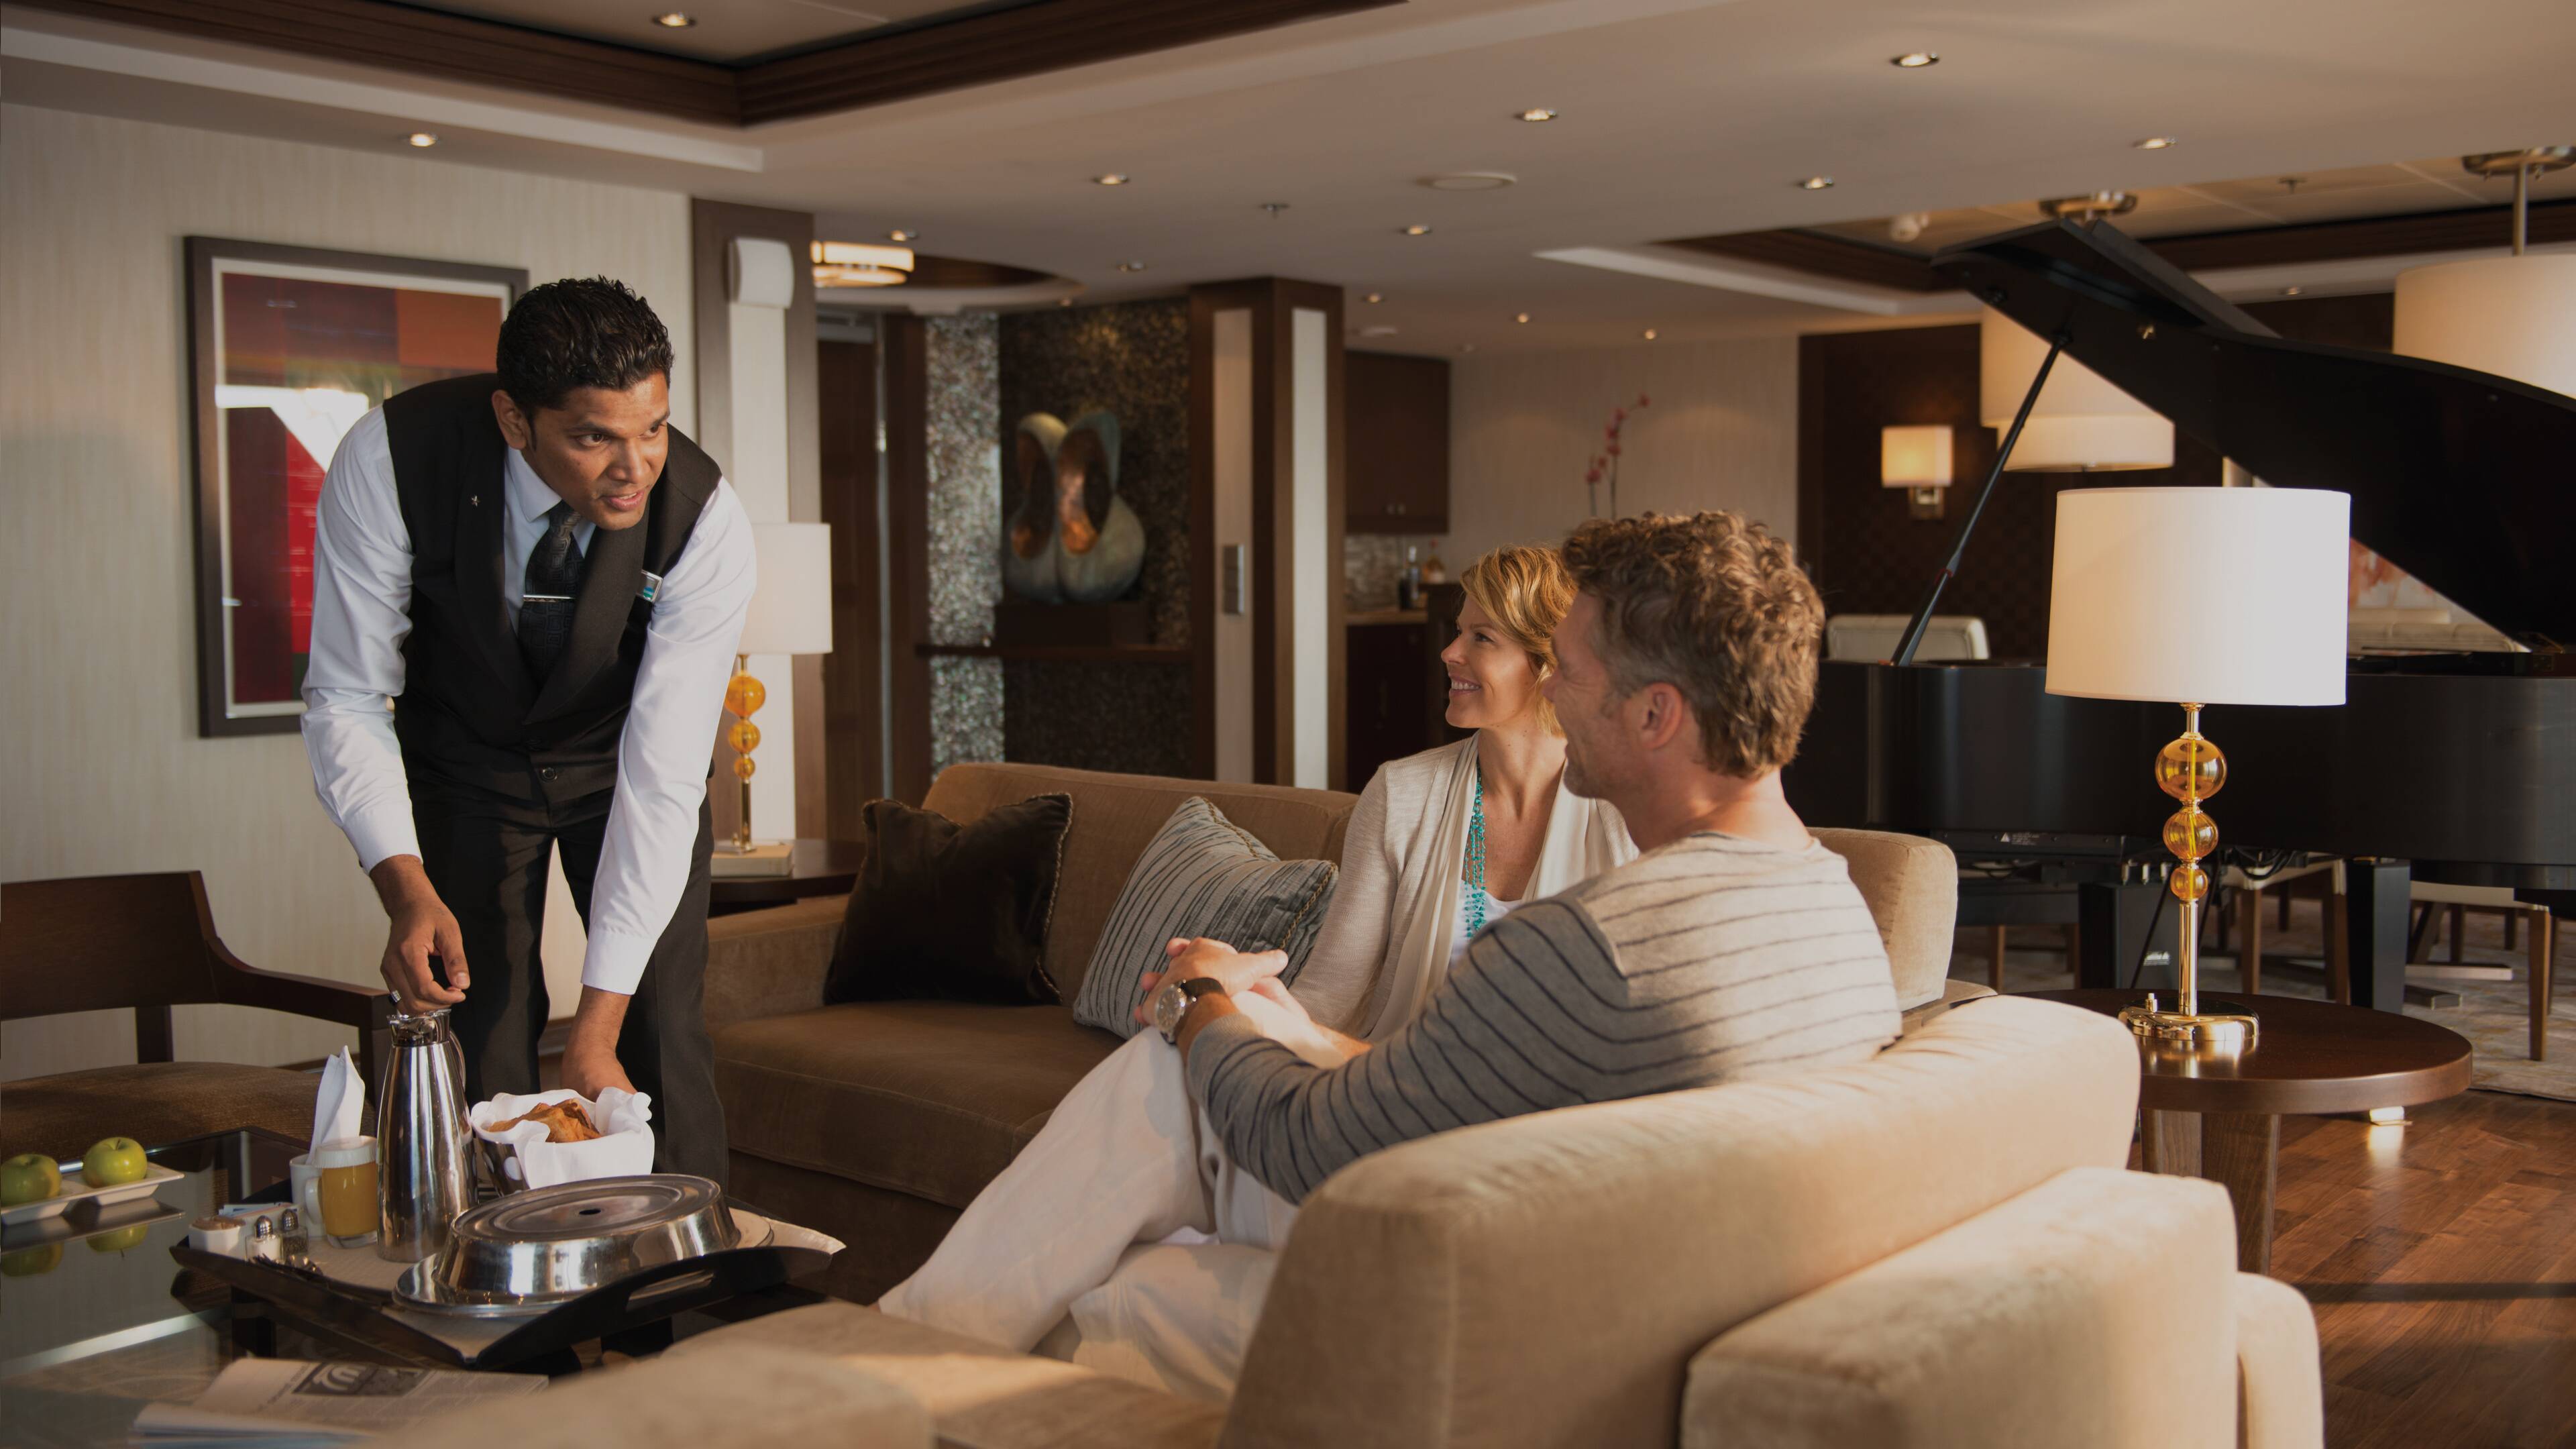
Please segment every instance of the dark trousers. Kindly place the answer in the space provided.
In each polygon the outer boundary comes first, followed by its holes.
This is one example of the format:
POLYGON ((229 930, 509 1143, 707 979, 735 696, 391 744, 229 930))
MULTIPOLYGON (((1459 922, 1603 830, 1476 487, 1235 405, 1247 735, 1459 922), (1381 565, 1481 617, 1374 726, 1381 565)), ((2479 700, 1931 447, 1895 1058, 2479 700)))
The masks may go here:
MULTIPOLYGON (((450 1012, 472 1099, 538 1091, 538 1044, 552 1011, 539 954, 551 847, 559 847, 570 892, 586 926, 613 792, 603 791, 559 805, 539 805, 415 777, 414 810, 427 876, 460 925, 470 978, 465 1001, 450 1012)), ((687 882, 627 1011, 618 1045, 618 1059, 638 1090, 651 1096, 657 1171, 692 1173, 725 1183, 728 1150, 703 1009, 712 832, 710 811, 702 804, 687 882)))

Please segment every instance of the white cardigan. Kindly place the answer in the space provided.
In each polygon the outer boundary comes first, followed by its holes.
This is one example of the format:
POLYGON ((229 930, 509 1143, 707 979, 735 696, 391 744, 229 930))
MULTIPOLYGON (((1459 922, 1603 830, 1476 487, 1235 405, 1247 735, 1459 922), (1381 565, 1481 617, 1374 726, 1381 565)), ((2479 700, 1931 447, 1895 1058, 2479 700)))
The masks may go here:
MULTIPOLYGON (((1292 991, 1315 1021, 1374 1044, 1412 1021, 1447 972, 1459 910, 1467 833, 1474 794, 1476 741, 1472 738, 1381 765, 1363 792, 1348 826, 1339 879, 1325 923, 1292 991)), ((1617 810, 1606 803, 1575 796, 1560 783, 1527 901, 1551 895, 1634 858, 1638 853, 1617 810)))

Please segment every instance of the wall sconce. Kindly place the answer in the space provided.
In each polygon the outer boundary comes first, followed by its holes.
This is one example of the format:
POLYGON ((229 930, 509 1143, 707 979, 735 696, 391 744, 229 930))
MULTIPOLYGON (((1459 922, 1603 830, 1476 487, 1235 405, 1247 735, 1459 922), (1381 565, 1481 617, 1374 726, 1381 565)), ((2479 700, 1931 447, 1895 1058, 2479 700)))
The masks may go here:
POLYGON ((1944 516, 1944 496, 1952 478, 1952 429, 1945 425, 1891 426, 1882 428, 1882 485, 1889 489, 1907 489, 1912 518, 1937 520, 1944 516))

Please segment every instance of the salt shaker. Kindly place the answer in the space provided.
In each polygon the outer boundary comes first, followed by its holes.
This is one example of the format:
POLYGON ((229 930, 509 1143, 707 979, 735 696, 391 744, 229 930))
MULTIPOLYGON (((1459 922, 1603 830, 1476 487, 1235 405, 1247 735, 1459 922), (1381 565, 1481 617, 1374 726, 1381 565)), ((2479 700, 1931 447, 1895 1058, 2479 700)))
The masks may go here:
POLYGON ((290 1263, 306 1261, 309 1257, 310 1242, 308 1232, 296 1207, 288 1206, 281 1211, 276 1221, 284 1259, 290 1263))
POLYGON ((265 1213, 254 1218, 246 1257, 251 1261, 278 1261, 280 1257, 280 1243, 275 1222, 265 1213))

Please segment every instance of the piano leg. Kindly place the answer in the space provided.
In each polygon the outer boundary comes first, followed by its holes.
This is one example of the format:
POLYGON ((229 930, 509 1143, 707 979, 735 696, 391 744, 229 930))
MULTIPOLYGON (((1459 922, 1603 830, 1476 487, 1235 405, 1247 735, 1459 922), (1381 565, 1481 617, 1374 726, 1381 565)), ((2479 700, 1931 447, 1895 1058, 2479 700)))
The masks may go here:
POLYGON ((2401 1012, 2405 1003, 2406 967, 2409 952, 2410 869, 2408 861, 2356 857, 2345 862, 2345 951, 2349 973, 2350 1005, 2401 1012))
POLYGON ((2170 999, 2178 981, 2174 962, 2182 905, 2168 897, 2163 880, 2124 883, 2086 883, 2079 886, 2077 985, 2088 988, 2131 988, 2131 973, 2137 972, 2134 989, 2157 991, 2170 999), (2138 972, 2142 947, 2150 952, 2143 971, 2138 972), (2153 945, 2149 945, 2149 922, 2153 923, 2153 945))

